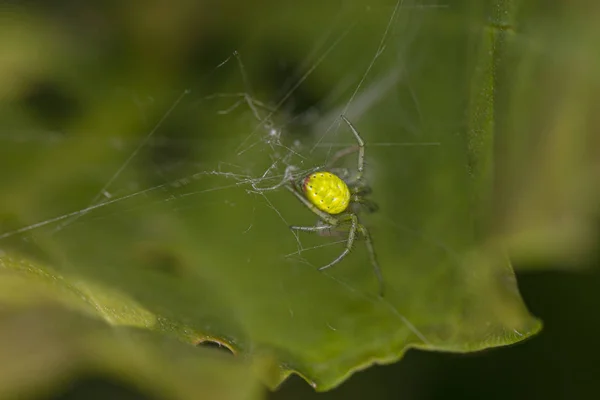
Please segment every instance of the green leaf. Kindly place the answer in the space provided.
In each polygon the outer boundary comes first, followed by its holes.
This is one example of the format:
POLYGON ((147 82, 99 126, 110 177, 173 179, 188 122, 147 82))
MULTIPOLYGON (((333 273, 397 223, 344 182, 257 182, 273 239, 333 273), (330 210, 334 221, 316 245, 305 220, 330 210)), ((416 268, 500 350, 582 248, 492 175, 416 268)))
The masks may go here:
POLYGON ((258 399, 263 389, 253 375, 248 373, 250 365, 211 350, 191 347, 167 336, 149 332, 147 328, 161 323, 156 317, 130 299, 98 287, 91 291, 82 283, 70 283, 52 271, 38 264, 5 256, 0 261, 0 361, 0 397, 7 398, 35 395, 60 390, 66 380, 89 373, 102 374, 138 387, 144 392, 161 398, 188 399, 203 397, 230 399, 258 399))
MULTIPOLYGON (((187 343, 174 352, 172 363, 199 353, 193 345, 205 340, 217 341, 237 352, 241 369, 254 369, 273 388, 291 373, 298 373, 319 390, 333 388, 353 372, 373 364, 395 362, 410 348, 464 352, 515 343, 540 331, 540 322, 529 314, 520 297, 506 249, 513 255, 551 257, 590 247, 581 240, 598 186, 588 191, 594 152, 590 133, 595 69, 590 40, 573 50, 568 39, 551 48, 550 35, 532 20, 542 6, 498 1, 485 7, 469 0, 430 10, 408 2, 382 2, 369 8, 309 3, 291 12, 288 5, 271 2, 256 20, 252 6, 236 4, 237 12, 197 24, 201 11, 183 3, 164 16, 164 25, 146 25, 164 10, 145 8, 116 22, 105 9, 94 9, 100 19, 111 21, 114 37, 100 38, 50 17, 38 18, 24 11, 1 28, 0 39, 25 31, 28 46, 0 46, 13 64, 0 70, 0 78, 13 106, 2 111, 0 242, 0 267, 6 282, 19 282, 18 289, 1 291, 0 300, 15 307, 40 296, 71 310, 50 313, 39 320, 42 327, 62 318, 89 321, 112 348, 98 365, 119 365, 120 371, 139 368, 124 357, 122 338, 114 332, 146 330, 148 341, 126 354, 150 354, 164 335, 187 343), (288 225, 313 225, 316 217, 284 189, 259 192, 280 182, 289 163, 306 170, 322 164, 338 149, 355 144, 349 130, 335 118, 344 112, 366 139, 367 178, 380 211, 359 216, 372 233, 387 289, 384 299, 377 296, 377 284, 362 240, 345 260, 327 271, 316 270, 342 253, 344 236, 292 235, 288 225), (260 123, 243 97, 225 96, 244 91, 269 126, 260 123), (551 95, 563 70, 569 78, 559 96, 551 95), (548 217, 568 212, 565 226, 548 217), (547 109, 559 109, 548 124, 547 109), (566 67, 553 65, 566 54, 566 67), (548 244, 565 241, 563 249, 548 244), (238 49, 241 63, 231 53, 238 49)), ((85 328, 65 328, 64 335, 81 336, 81 346, 91 346, 85 328)), ((154 369, 148 369, 133 381, 153 389, 154 369)), ((184 381, 171 379, 168 387, 192 397, 184 381)), ((597 32, 591 27, 576 32, 587 39, 597 32)), ((347 156, 344 167, 356 168, 355 154, 347 156)), ((159 359, 147 363, 169 368, 170 362, 159 359)))

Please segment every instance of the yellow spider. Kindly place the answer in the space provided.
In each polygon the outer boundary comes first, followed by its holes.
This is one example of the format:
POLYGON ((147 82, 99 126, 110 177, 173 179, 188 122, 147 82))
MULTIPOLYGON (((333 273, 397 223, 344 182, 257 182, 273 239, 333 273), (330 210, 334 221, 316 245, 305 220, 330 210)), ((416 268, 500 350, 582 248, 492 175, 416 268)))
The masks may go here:
POLYGON ((295 181, 286 177, 282 183, 289 190, 309 209, 318 216, 322 223, 315 226, 290 226, 292 230, 311 232, 320 232, 334 229, 349 223, 348 236, 345 250, 338 257, 328 264, 318 268, 323 270, 338 263, 349 254, 353 246, 357 233, 359 233, 364 237, 370 260, 379 284, 379 294, 383 296, 383 278, 376 258, 372 240, 368 231, 359 221, 357 214, 357 207, 353 207, 353 204, 365 206, 372 211, 376 210, 376 205, 364 197, 370 193, 370 189, 362 180, 364 171, 365 143, 358 132, 346 117, 341 116, 356 138, 358 145, 342 150, 335 155, 329 165, 346 155, 358 150, 358 163, 356 176, 351 179, 346 180, 330 171, 318 171, 310 174, 299 181, 295 181))

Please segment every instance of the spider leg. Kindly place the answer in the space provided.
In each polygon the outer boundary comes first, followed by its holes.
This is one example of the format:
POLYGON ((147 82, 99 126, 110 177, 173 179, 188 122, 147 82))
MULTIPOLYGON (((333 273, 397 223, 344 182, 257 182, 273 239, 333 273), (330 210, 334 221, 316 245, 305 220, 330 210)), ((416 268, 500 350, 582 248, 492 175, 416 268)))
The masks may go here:
POLYGON ((286 168, 282 181, 270 187, 266 187, 262 188, 257 186, 255 182, 252 182, 251 184, 254 190, 258 192, 272 191, 277 189, 293 181, 293 173, 299 169, 295 166, 291 165, 286 168))
POLYGON ((338 263, 349 254, 353 246, 354 241, 356 237, 356 233, 359 232, 364 236, 366 245, 371 263, 379 285, 379 295, 383 297, 384 293, 384 282, 380 267, 376 257, 372 240, 369 232, 366 227, 358 223, 358 217, 354 214, 350 214, 349 216, 351 223, 351 229, 350 227, 346 248, 335 260, 324 266, 319 268, 320 271, 328 268, 338 263))
POLYGON ((328 224, 333 226, 337 226, 341 221, 337 218, 332 216, 332 215, 327 213, 320 210, 314 205, 294 186, 290 184, 286 184, 285 187, 293 194, 309 209, 315 214, 323 221, 328 224))
POLYGON ((359 152, 358 156, 357 175, 353 180, 357 182, 361 180, 363 175, 364 169, 365 147, 365 143, 361 136, 357 130, 344 115, 341 115, 341 119, 348 125, 355 137, 357 144, 340 150, 335 153, 331 158, 326 165, 326 169, 331 169, 340 159, 346 156, 355 152, 359 152))
POLYGON ((327 162, 326 167, 327 169, 331 169, 339 160, 346 156, 355 152, 359 151, 359 146, 357 145, 353 145, 346 148, 339 150, 335 153, 333 155, 329 161, 327 162))
POLYGON ((327 170, 332 173, 336 175, 345 181, 350 178, 350 172, 348 168, 341 168, 335 167, 329 168, 331 167, 326 167, 327 170))
POLYGON ((384 294, 384 282, 380 267, 376 257, 374 248, 372 240, 369 232, 366 227, 361 224, 358 225, 358 229, 362 234, 364 236, 366 245, 369 255, 370 260, 375 274, 377 278, 379 286, 379 293, 382 298, 384 294))
POLYGON ((344 115, 340 116, 344 122, 348 125, 355 137, 358 143, 358 153, 359 151, 358 160, 358 164, 357 169, 358 173, 356 177, 356 181, 361 181, 364 170, 365 146, 364 140, 362 138, 359 133, 356 129, 344 115))
POLYGON ((290 229, 308 232, 318 232, 335 228, 335 226, 331 225, 320 225, 316 226, 290 226, 290 229))
POLYGON ((351 223, 351 227, 349 231, 348 238, 345 250, 334 260, 328 264, 324 266, 319 268, 319 270, 323 270, 328 268, 338 263, 345 257, 349 254, 352 248, 355 239, 359 224, 358 221, 358 217, 354 214, 350 214, 349 216, 351 223))
POLYGON ((373 213, 379 210, 379 206, 374 201, 367 199, 364 198, 358 195, 354 195, 351 199, 353 204, 357 204, 361 206, 369 213, 373 213))
POLYGON ((359 183, 352 182, 348 184, 352 194, 361 196, 365 196, 370 194, 372 193, 372 189, 370 186, 359 183))

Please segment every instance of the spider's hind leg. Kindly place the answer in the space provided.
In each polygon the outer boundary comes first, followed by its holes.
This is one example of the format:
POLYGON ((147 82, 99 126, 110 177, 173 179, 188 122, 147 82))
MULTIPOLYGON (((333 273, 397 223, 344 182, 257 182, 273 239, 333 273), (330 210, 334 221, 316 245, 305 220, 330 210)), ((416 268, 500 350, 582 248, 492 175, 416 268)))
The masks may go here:
POLYGON ((372 239, 370 234, 366 227, 360 224, 359 224, 357 228, 358 230, 364 237, 370 260, 374 272, 378 281, 379 289, 379 294, 382 298, 384 295, 384 282, 383 277, 375 252, 372 239))
POLYGON ((357 216, 354 214, 349 214, 347 217, 351 224, 350 230, 348 232, 348 237, 345 250, 341 253, 338 257, 328 264, 324 266, 319 268, 319 271, 329 268, 338 263, 348 255, 352 249, 355 240, 359 225, 357 216))

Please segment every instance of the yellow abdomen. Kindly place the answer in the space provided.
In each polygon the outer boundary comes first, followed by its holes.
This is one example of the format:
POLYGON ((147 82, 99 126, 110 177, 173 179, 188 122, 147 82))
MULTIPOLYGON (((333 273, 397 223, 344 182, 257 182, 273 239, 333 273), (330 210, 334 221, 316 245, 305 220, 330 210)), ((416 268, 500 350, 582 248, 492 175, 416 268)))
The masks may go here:
POLYGON ((350 202, 350 191, 346 183, 336 175, 329 172, 322 171, 310 174, 304 179, 303 188, 306 198, 320 210, 330 214, 338 214, 346 210, 350 202))

